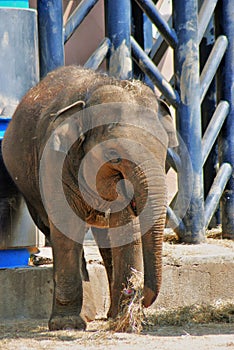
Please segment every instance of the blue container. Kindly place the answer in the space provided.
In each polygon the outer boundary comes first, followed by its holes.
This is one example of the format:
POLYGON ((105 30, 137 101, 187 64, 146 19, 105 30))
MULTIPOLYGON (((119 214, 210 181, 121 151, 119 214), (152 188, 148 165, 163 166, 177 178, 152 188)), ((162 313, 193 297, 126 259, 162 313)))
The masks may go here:
POLYGON ((22 8, 29 8, 29 1, 27 0, 22 0, 8 1, 0 0, 0 7, 5 7, 22 8))
POLYGON ((30 255, 29 251, 25 248, 21 249, 17 249, 1 250, 0 253, 0 269, 27 267, 29 266, 28 263, 30 256, 30 255))
POLYGON ((2 140, 5 132, 9 123, 11 119, 10 117, 0 117, 0 140, 2 140))

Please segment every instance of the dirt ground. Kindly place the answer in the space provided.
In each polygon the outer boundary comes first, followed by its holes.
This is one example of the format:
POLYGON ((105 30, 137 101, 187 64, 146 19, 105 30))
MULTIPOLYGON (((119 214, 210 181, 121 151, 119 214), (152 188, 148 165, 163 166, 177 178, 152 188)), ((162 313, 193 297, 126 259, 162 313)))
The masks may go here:
POLYGON ((115 350, 119 349, 132 350, 149 350, 153 349, 166 350, 230 350, 234 349, 234 324, 219 324, 199 325, 169 326, 155 327, 140 334, 116 333, 105 331, 105 322, 101 321, 96 321, 88 324, 88 328, 86 332, 74 331, 72 330, 49 332, 47 326, 47 320, 35 320, 25 321, 8 321, 0 324, 0 349, 5 350, 11 350, 16 349, 23 350, 28 349, 32 350, 37 349, 57 350, 76 349, 92 349, 99 350, 108 349, 115 350))

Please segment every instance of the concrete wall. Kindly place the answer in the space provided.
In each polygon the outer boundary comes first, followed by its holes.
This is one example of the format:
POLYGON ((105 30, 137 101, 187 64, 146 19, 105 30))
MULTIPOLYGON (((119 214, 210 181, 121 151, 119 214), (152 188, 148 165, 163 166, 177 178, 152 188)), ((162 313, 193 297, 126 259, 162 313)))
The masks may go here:
MULTIPOLYGON (((234 303, 233 293, 234 287, 234 243, 232 247, 227 247, 214 244, 205 244, 189 246, 187 245, 174 245, 164 244, 163 271, 163 281, 161 290, 158 299, 151 308, 173 308, 183 306, 190 306, 196 304, 211 304, 218 301, 234 303)), ((0 319, 13 318, 48 318, 50 314, 52 306, 53 283, 52 280, 52 266, 48 267, 34 267, 23 269, 18 269, 0 270, 0 319)), ((86 316, 93 317, 93 310, 96 308, 97 317, 104 317, 109 307, 109 293, 106 273, 96 247, 89 245, 86 249, 86 257, 88 262, 88 268, 90 277, 90 281, 84 285, 84 305, 83 312, 86 316)))

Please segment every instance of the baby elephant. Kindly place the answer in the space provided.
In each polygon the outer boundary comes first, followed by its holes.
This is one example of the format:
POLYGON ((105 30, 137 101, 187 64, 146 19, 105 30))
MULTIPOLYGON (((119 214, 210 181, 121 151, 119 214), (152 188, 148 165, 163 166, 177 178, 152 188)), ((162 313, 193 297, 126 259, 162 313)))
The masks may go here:
POLYGON ((160 289, 162 268, 162 243, 166 209, 165 165, 167 148, 176 146, 177 142, 169 110, 165 103, 158 100, 152 90, 141 82, 120 80, 79 67, 72 66, 60 68, 52 72, 26 94, 16 110, 4 137, 2 148, 4 162, 11 177, 24 198, 34 222, 50 241, 53 249, 54 267, 54 292, 52 313, 49 322, 49 330, 70 328, 79 329, 86 329, 86 321, 80 314, 83 300, 82 279, 88 278, 85 272, 83 254, 83 242, 86 231, 90 226, 105 264, 110 286, 111 305, 108 313, 108 317, 116 317, 120 309, 122 291, 132 273, 132 268, 143 271, 144 281, 144 306, 148 307, 154 302, 160 289))

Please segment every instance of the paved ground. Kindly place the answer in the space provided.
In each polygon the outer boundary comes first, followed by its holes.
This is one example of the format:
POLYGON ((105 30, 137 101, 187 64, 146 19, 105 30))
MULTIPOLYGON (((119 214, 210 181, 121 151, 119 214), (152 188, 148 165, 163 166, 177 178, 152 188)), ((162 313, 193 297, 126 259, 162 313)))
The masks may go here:
POLYGON ((123 333, 112 333, 103 330, 105 326, 102 322, 94 322, 90 324, 87 332, 70 331, 48 332, 46 321, 17 321, 19 322, 0 323, 0 350, 27 350, 25 349, 36 350, 45 349, 50 350, 63 350, 70 349, 105 350, 103 349, 117 350, 121 349, 128 350, 156 350, 230 350, 234 350, 234 333, 233 324, 188 325, 181 327, 158 327, 139 335, 123 333))

